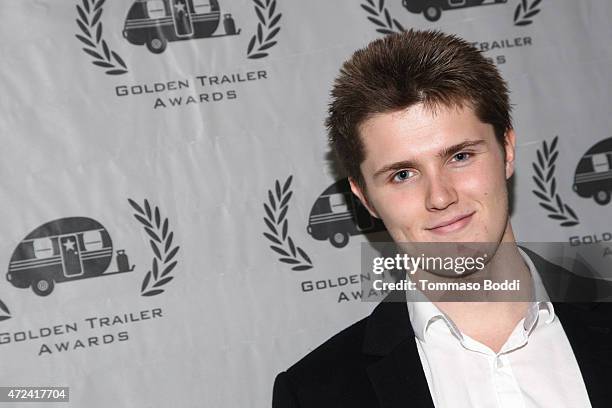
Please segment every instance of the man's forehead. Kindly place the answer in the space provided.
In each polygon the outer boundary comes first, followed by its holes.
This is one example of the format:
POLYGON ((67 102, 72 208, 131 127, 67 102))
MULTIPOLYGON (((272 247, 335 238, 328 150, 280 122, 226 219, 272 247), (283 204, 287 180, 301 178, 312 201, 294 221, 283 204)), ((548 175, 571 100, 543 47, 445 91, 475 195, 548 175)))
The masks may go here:
POLYGON ((364 122, 359 129, 366 156, 368 152, 386 151, 390 148, 397 149, 410 149, 411 151, 423 153, 430 152, 437 152, 441 149, 466 140, 478 138, 488 126, 492 132, 492 126, 483 123, 479 120, 470 106, 439 106, 435 109, 419 103, 406 109, 373 115, 364 122))
POLYGON ((366 130, 376 124, 388 122, 400 122, 411 123, 416 126, 421 125, 432 120, 436 120, 441 114, 452 114, 458 117, 461 116, 472 117, 478 119, 472 106, 469 102, 459 102, 446 105, 440 104, 430 104, 420 103, 412 105, 406 108, 385 112, 374 113, 369 115, 359 126, 360 131, 366 130))

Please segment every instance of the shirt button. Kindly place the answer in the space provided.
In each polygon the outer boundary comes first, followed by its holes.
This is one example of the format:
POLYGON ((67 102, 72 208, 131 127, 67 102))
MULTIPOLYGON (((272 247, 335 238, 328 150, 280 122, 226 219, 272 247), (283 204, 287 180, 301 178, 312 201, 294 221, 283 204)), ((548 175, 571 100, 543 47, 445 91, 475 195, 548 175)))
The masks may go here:
POLYGON ((496 356, 495 363, 495 367, 498 368, 498 369, 503 367, 503 363, 501 359, 502 358, 498 356, 497 358, 496 356))

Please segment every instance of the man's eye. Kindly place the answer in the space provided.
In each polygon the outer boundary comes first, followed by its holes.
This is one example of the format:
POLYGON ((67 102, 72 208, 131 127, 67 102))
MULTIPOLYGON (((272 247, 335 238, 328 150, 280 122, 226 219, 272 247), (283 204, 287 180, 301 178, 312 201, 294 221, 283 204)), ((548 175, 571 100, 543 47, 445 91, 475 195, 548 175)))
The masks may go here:
POLYGON ((471 154, 472 153, 464 152, 459 152, 461 153, 457 153, 453 158, 454 161, 465 161, 470 158, 471 154), (456 159, 458 160, 455 160, 456 159))
POLYGON ((408 170, 402 170, 394 174, 393 178, 393 182, 397 182, 396 183, 402 182, 410 178, 412 172, 408 170))

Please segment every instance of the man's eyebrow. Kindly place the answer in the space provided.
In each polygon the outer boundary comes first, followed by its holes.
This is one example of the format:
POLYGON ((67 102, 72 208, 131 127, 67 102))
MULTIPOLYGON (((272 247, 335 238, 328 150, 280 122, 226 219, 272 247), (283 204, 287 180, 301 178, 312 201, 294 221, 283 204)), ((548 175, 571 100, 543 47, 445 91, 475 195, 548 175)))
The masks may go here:
POLYGON ((390 171, 394 171, 403 169, 416 167, 416 163, 410 160, 404 160, 387 165, 375 172, 373 178, 377 178, 382 175, 390 171))
MULTIPOLYGON (((485 144, 485 140, 481 139, 476 140, 469 140, 444 148, 435 155, 440 158, 446 158, 453 155, 462 150, 466 148, 471 147, 477 146, 485 144)), ((385 173, 392 171, 399 170, 407 168, 412 168, 417 167, 417 162, 410 160, 405 160, 393 163, 392 163, 383 167, 374 173, 374 179, 385 173)))
POLYGON ((438 152, 437 157, 444 158, 451 156, 460 151, 466 148, 485 144, 485 140, 481 139, 476 140, 471 140, 465 141, 455 145, 445 148, 438 152))

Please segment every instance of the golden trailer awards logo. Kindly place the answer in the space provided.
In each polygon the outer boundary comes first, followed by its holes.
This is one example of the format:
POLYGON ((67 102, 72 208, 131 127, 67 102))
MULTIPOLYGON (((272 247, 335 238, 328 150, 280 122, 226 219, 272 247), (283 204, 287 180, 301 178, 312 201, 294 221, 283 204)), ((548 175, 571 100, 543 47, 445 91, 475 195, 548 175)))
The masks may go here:
MULTIPOLYGON (((445 14, 461 9, 483 7, 483 12, 490 9, 483 6, 494 6, 489 10, 499 12, 508 12, 510 19, 510 13, 507 9, 510 4, 505 0, 399 0, 397 4, 393 2, 391 7, 383 0, 363 0, 360 7, 365 11, 367 20, 371 22, 378 33, 389 34, 401 32, 406 30, 401 22, 399 9, 401 8, 413 15, 422 15, 428 22, 435 22, 442 21, 445 14)), ((528 47, 534 45, 532 36, 519 35, 511 38, 473 41, 471 44, 482 52, 494 52, 507 51, 513 48, 528 47)), ((533 18, 541 12, 540 6, 541 0, 519 0, 516 4, 512 18, 513 25, 519 27, 528 26, 533 23, 533 18)), ((497 64, 505 64, 508 56, 502 53, 489 57, 490 61, 497 64)))
MULTIPOLYGON (((437 22, 442 16, 442 14, 453 10, 486 6, 507 5, 507 0, 401 0, 402 7, 412 14, 422 14, 425 19, 431 22, 437 22)), ((389 34, 395 32, 404 30, 397 20, 393 18, 384 0, 365 0, 360 6, 369 14, 368 19, 378 27, 377 31, 383 34, 389 34)), ((520 0, 514 10, 513 19, 513 23, 517 26, 524 26, 532 24, 534 18, 540 11, 539 7, 542 0, 534 0, 530 2, 527 0, 520 0)))
MULTIPOLYGON (((140 46, 145 45, 149 51, 155 54, 162 54, 170 42, 239 35, 241 31, 236 25, 231 13, 222 13, 218 0, 135 0, 128 10, 122 35, 130 44, 140 46)), ((103 24, 101 20, 105 0, 82 0, 81 4, 76 4, 77 16, 76 22, 80 32, 74 36, 84 45, 83 51, 93 58, 92 64, 106 69, 108 75, 120 75, 129 72, 126 63, 116 52, 111 49, 103 36, 103 24)), ((246 52, 247 58, 254 59, 264 58, 269 55, 268 50, 277 44, 275 38, 280 30, 281 13, 277 12, 275 0, 253 0, 255 13, 258 20, 256 31, 251 37, 246 52)))
MULTIPOLYGON (((325 189, 313 203, 306 228, 307 233, 315 240, 328 241, 334 248, 342 248, 349 244, 350 236, 386 231, 385 227, 381 220, 373 217, 352 192, 347 178, 342 178, 325 189)), ((288 205, 293 193, 290 189, 293 178, 292 174, 282 183, 276 179, 273 189, 268 190, 268 201, 263 204, 265 212, 263 220, 268 230, 263 234, 271 244, 269 248, 280 255, 279 261, 285 263, 293 265, 292 270, 301 271, 311 269, 313 265, 311 260, 304 250, 295 244, 289 233, 289 222, 287 218, 288 205)))
MULTIPOLYGON (((536 153, 537 159, 532 163, 533 173, 532 179, 536 188, 531 192, 538 198, 538 205, 546 211, 547 217, 557 222, 562 227, 573 227, 580 224, 580 219, 576 211, 566 203, 561 196, 561 192, 566 184, 562 182, 561 189, 555 175, 558 155, 558 136, 555 136, 550 143, 543 141, 541 146, 536 153)), ((612 138, 606 138, 594 144, 578 159, 573 178, 572 189, 577 196, 588 202, 593 202, 597 206, 607 206, 612 200, 612 138)), ((599 248, 603 248, 603 252, 597 254, 604 258, 612 255, 612 246, 605 243, 612 243, 612 230, 592 231, 585 234, 570 236, 568 240, 571 246, 595 245, 593 249, 599 252, 599 248)))
MULTIPOLYGON (((600 206, 604 206, 612 202, 612 138, 607 138, 598 142, 587 150, 578 161, 574 174, 572 189, 580 198, 591 199, 600 206)), ((570 227, 578 225, 580 221, 578 216, 574 210, 564 202, 558 190, 558 185, 555 173, 556 168, 558 136, 554 136, 550 144, 543 140, 541 147, 536 152, 537 160, 531 164, 534 172, 532 179, 536 187, 532 192, 538 199, 538 205, 547 212, 548 218, 558 221, 561 227, 570 227)), ((589 242, 589 237, 577 241, 572 237, 571 241, 588 243, 599 242, 596 240, 589 242)), ((611 238, 606 240, 612 240, 612 233, 606 231, 603 235, 611 238)))
MULTIPOLYGON (((124 249, 113 250, 113 243, 109 231, 99 222, 89 217, 67 217, 45 223, 35 229, 23 238, 16 247, 10 260, 6 279, 15 287, 25 289, 30 288, 38 296, 49 296, 53 291, 56 285, 91 278, 107 277, 134 271, 136 265, 130 265, 128 255, 124 249), (114 270, 108 271, 114 265, 114 270)), ((174 233, 170 230, 169 219, 163 217, 158 207, 152 207, 146 198, 142 206, 131 199, 127 200, 135 212, 134 216, 140 223, 149 238, 149 245, 153 253, 152 267, 145 275, 141 285, 140 295, 145 296, 154 296, 164 292, 163 287, 173 279, 171 273, 177 265, 176 256, 180 247, 174 244, 174 233)))
MULTIPOLYGON (((327 248, 341 249, 347 246, 352 236, 386 231, 382 221, 372 217, 356 196, 351 192, 348 178, 343 178, 329 185, 313 202, 305 230, 314 240, 327 242, 327 248)), ((276 180, 273 187, 267 191, 267 201, 263 203, 265 230, 263 234, 279 262, 289 265, 294 272, 312 270, 314 266, 310 256, 295 242, 290 233, 288 215, 289 203, 294 194, 291 188, 293 177, 291 174, 284 182, 276 180)), ((365 279, 372 279, 369 275, 356 273, 332 278, 302 280, 299 284, 299 292, 309 295, 333 292, 337 303, 383 296, 388 292, 372 290, 365 294, 362 288, 353 288, 365 279)))
MULTIPOLYGON (((43 297, 54 296, 61 297, 61 293, 57 293, 56 285, 74 285, 85 279, 113 278, 119 284, 121 277, 136 274, 136 266, 130 263, 127 249, 115 247, 109 230, 98 221, 89 217, 76 216, 57 219, 45 223, 34 229, 18 242, 9 261, 6 279, 9 284, 18 289, 31 289, 34 294, 43 297)), ((164 317, 162 309, 157 307, 150 309, 116 315, 87 317, 80 322, 72 321, 68 323, 12 332, 0 333, 0 345, 25 342, 42 339, 52 341, 55 336, 86 331, 106 330, 103 334, 90 333, 86 339, 79 338, 52 344, 44 343, 39 346, 39 356, 129 340, 129 332, 125 330, 118 333, 108 333, 108 328, 119 327, 136 322, 164 317)), ((147 198, 140 204, 128 198, 134 217, 142 227, 148 239, 148 246, 152 252, 151 268, 146 271, 139 286, 139 295, 149 298, 163 293, 174 278, 173 274, 178 263, 177 256, 180 248, 175 242, 174 235, 168 218, 163 216, 159 208, 151 205, 147 198)), ((12 317, 8 306, 0 300, 0 322, 12 317)))
MULTIPOLYGON (((132 47, 144 47, 153 55, 162 56, 168 47, 177 47, 185 41, 210 41, 222 37, 238 37, 245 34, 233 14, 221 7, 219 0, 134 0, 127 10, 121 34, 126 44, 132 47)), ((149 83, 121 84, 115 87, 115 96, 120 98, 156 95, 151 105, 153 109, 178 107, 237 99, 238 95, 237 89, 225 89, 225 85, 235 85, 240 83, 268 79, 268 73, 265 69, 246 72, 210 73, 194 73, 187 77, 171 79, 155 80, 149 83), (185 89, 189 94, 178 96, 171 92, 185 89)), ((120 76, 129 72, 128 62, 121 56, 116 44, 112 45, 106 40, 102 19, 105 0, 81 0, 76 6, 76 23, 78 31, 75 35, 92 64, 103 69, 107 75, 120 76)), ((256 26, 245 46, 245 56, 249 59, 261 59, 267 57, 278 41, 282 16, 277 7, 277 0, 252 0, 256 26)))

